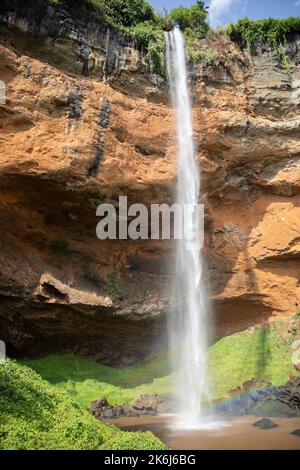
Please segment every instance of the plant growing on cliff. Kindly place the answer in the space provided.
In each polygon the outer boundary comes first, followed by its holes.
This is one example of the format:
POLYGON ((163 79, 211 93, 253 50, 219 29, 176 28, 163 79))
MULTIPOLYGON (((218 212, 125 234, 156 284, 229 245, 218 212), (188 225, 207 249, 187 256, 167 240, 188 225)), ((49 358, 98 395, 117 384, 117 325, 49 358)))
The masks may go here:
POLYGON ((155 73, 159 74, 163 76, 165 73, 165 51, 164 44, 163 31, 154 24, 150 22, 137 24, 137 25, 130 29, 129 33, 134 37, 135 42, 139 49, 143 51, 145 55, 150 68, 151 73, 155 73))
POLYGON ((143 53, 149 65, 150 72, 165 76, 165 49, 163 32, 173 29, 174 23, 179 25, 189 43, 191 62, 197 62, 198 46, 196 40, 205 36, 209 29, 207 19, 208 13, 208 9, 202 0, 197 0, 195 4, 188 8, 180 6, 169 11, 165 10, 161 13, 155 13, 150 3, 146 0, 48 0, 51 5, 55 6, 59 5, 68 7, 71 11, 75 9, 83 15, 88 15, 109 25, 117 28, 132 37, 136 45, 143 53))
POLYGON ((106 290, 112 295, 114 295, 118 296, 121 294, 123 286, 123 284, 118 278, 115 272, 113 272, 109 274, 106 279, 105 286, 106 290))
POLYGON ((208 7, 205 6, 204 1, 197 0, 195 4, 188 8, 180 6, 170 11, 170 17, 174 23, 178 24, 181 30, 195 37, 204 37, 208 30, 209 29, 207 21, 208 11, 208 7))
POLYGON ((263 44, 268 43, 274 50, 278 51, 279 46, 287 41, 289 34, 298 33, 300 32, 300 17, 290 17, 285 19, 279 19, 271 18, 253 21, 252 21, 247 18, 243 18, 234 24, 230 24, 226 29, 226 33, 229 35, 230 39, 251 50, 256 42, 263 44))
POLYGON ((285 49, 284 45, 280 44, 279 47, 279 53, 284 67, 287 74, 289 74, 291 70, 291 66, 288 60, 288 58, 286 52, 286 47, 285 49))
MULTIPOLYGON (((151 5, 145 0, 110 0, 104 2, 106 9, 108 17, 110 17, 115 24, 125 27, 131 27, 140 23, 148 21, 155 21, 155 14, 153 9, 151 5)), ((100 3, 99 0, 92 0, 96 3, 100 3)))

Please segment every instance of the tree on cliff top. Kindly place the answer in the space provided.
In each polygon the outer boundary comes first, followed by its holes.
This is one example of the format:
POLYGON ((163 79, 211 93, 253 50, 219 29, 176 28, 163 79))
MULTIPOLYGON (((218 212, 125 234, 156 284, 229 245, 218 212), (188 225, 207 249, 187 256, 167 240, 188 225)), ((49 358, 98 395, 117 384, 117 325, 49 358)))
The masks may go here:
POLYGON ((155 21, 155 14, 153 9, 151 5, 145 0, 110 0, 105 2, 106 8, 109 16, 110 16, 114 23, 127 27, 135 26, 139 23, 147 21, 155 21))
POLYGON ((172 20, 184 31, 188 29, 192 30, 194 33, 203 35, 207 32, 208 28, 207 18, 208 16, 208 7, 205 6, 204 1, 197 0, 195 4, 188 8, 180 6, 172 10, 170 14, 172 20))

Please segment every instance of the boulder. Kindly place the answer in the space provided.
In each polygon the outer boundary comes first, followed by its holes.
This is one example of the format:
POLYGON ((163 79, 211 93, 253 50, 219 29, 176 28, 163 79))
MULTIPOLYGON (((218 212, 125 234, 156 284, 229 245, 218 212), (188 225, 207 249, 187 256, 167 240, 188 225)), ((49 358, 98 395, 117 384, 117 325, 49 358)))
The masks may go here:
POLYGON ((292 357, 292 362, 295 369, 296 370, 299 372, 300 372, 300 340, 297 340, 293 342, 292 347, 293 352, 292 357))
POLYGON ((222 415, 237 416, 248 415, 270 417, 300 417, 300 377, 291 379, 287 384, 279 387, 269 386, 262 389, 254 390, 234 396, 221 404, 215 404, 215 412, 222 415))
POLYGON ((278 425, 276 424, 271 420, 267 418, 264 418, 254 423, 253 426, 258 427, 265 430, 272 429, 278 427, 278 425))
POLYGON ((172 399, 170 395, 140 395, 134 402, 132 406, 126 405, 118 405, 114 406, 110 405, 105 397, 102 397, 92 402, 90 408, 90 413, 98 419, 116 419, 122 417, 136 417, 148 415, 154 416, 160 414, 170 413, 172 408, 172 399))
POLYGON ((137 410, 140 412, 148 413, 163 414, 170 413, 172 410, 172 397, 169 395, 160 395, 154 394, 156 395, 142 395, 137 398, 132 405, 133 409, 137 410))
POLYGON ((296 340, 292 343, 292 350, 295 351, 300 350, 300 339, 296 340))
POLYGON ((92 402, 90 408, 90 413, 95 417, 99 419, 99 418, 108 417, 113 417, 112 408, 109 404, 105 396, 100 398, 92 402))
POLYGON ((251 379, 251 380, 244 382, 242 386, 242 390, 246 393, 251 391, 260 390, 270 387, 272 384, 263 380, 251 379))

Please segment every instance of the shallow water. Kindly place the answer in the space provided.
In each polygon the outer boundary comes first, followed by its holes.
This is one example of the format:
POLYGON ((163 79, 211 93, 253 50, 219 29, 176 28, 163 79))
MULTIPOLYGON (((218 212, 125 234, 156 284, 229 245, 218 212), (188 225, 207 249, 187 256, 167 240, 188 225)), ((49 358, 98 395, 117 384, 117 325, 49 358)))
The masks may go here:
POLYGON ((136 418, 122 418, 111 421, 119 427, 127 431, 151 431, 165 443, 170 448, 176 450, 300 450, 300 437, 290 434, 295 430, 300 428, 300 418, 294 418, 289 419, 275 418, 271 420, 278 425, 276 429, 262 430, 252 425, 261 418, 249 416, 234 418, 230 417, 226 417, 214 420, 204 420, 198 428, 186 429, 178 427, 178 421, 171 417, 146 417, 136 418))

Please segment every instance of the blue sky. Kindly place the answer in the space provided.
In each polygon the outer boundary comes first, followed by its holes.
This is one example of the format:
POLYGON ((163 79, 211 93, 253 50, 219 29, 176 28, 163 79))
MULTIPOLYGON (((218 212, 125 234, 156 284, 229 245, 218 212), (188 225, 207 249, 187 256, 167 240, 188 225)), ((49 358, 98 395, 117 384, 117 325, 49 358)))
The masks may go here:
MULTIPOLYGON (((212 26, 224 25, 232 21, 236 21, 240 18, 247 16, 251 19, 265 18, 271 16, 279 18, 282 18, 290 16, 300 16, 300 0, 206 0, 206 4, 211 6, 210 23, 211 21, 212 26)), ((180 5, 189 6, 195 2, 195 0, 149 0, 150 2, 156 10, 160 10, 164 8, 170 9, 180 5)))

